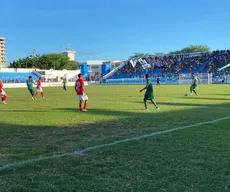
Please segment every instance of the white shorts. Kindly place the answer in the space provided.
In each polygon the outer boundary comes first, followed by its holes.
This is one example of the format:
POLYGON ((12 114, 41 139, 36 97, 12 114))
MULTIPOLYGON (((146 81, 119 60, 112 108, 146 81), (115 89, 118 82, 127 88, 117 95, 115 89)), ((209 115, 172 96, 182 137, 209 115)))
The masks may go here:
POLYGON ((39 93, 43 92, 42 88, 37 88, 37 92, 41 92, 39 93))
POLYGON ((86 95, 78 95, 79 101, 83 101, 88 100, 88 96, 86 95))
POLYGON ((6 93, 7 92, 3 91, 0 93, 0 97, 4 97, 2 96, 6 95, 6 93))

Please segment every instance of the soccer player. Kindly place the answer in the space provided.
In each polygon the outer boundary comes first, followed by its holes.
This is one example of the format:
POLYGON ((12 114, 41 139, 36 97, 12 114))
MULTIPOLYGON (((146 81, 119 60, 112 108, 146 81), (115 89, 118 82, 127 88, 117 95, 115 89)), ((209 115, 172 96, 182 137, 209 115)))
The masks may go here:
POLYGON ((79 111, 87 111, 88 99, 88 97, 85 92, 84 87, 84 82, 82 74, 78 74, 78 79, 76 81, 75 86, 75 90, 78 96, 79 100, 79 111), (82 107, 83 102, 84 100, 84 106, 82 110, 82 107))
POLYGON ((5 91, 3 89, 3 83, 0 79, 0 96, 2 99, 2 104, 6 104, 7 95, 5 91))
POLYGON ((37 89, 34 97, 36 98, 39 92, 40 93, 41 93, 42 98, 44 99, 44 94, 43 90, 41 86, 41 77, 39 77, 39 80, 37 82, 37 89))
POLYGON ((64 78, 63 81, 62 85, 63 83, 63 90, 66 91, 67 91, 67 84, 66 86, 67 82, 66 78, 64 78))
POLYGON ((26 80, 26 83, 29 91, 32 96, 32 100, 36 100, 34 93, 34 89, 33 84, 35 84, 36 86, 36 84, 33 79, 32 76, 29 76, 29 79, 26 80))
POLYGON ((157 85, 160 86, 160 79, 161 78, 157 77, 157 85))
POLYGON ((142 89, 139 91, 141 92, 145 90, 146 90, 144 97, 144 102, 145 110, 148 110, 147 101, 148 100, 152 101, 151 102, 156 108, 158 110, 160 109, 154 99, 153 90, 153 88, 152 83, 150 79, 149 74, 146 74, 146 86, 142 89))
POLYGON ((193 93, 197 94, 195 95, 198 96, 197 92, 195 91, 197 90, 195 90, 198 85, 198 79, 193 72, 191 75, 192 79, 192 83, 190 87, 190 92, 191 94, 189 95, 193 95, 193 93))

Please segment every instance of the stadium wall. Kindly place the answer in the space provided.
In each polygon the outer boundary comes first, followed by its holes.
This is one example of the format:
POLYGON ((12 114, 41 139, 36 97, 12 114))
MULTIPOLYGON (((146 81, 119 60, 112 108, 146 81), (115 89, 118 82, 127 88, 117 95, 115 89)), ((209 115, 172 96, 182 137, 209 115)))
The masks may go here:
MULTIPOLYGON (((103 80, 103 84, 145 84, 146 82, 147 81, 143 78, 126 78, 122 79, 109 79, 103 80)), ((179 80, 178 77, 172 78, 161 78, 161 79, 160 83, 163 84, 179 84, 179 80)), ((156 78, 151 78, 152 83, 155 84, 156 84, 156 78)))
MULTIPOLYGON (((6 83, 5 85, 4 83, 4 88, 25 88, 27 87, 26 83, 6 83)), ((62 83, 60 82, 48 82, 46 83, 42 83, 42 87, 59 87, 57 86, 61 87, 62 85, 62 83)), ((101 83, 98 81, 85 81, 85 84, 86 86, 91 85, 96 85, 101 83)), ((75 83, 76 82, 68 82, 67 85, 68 86, 74 87, 75 83)))
MULTIPOLYGON (((103 80, 103 82, 101 84, 122 85, 122 84, 127 85, 132 85, 145 84, 146 82, 147 81, 143 78, 144 79, 111 79, 103 80)), ((212 78, 212 79, 210 83, 205 82, 201 82, 198 84, 230 84, 230 77, 226 77, 223 81, 222 77, 221 77, 212 78)), ((187 84, 191 84, 191 80, 187 80, 180 83, 179 80, 161 80, 160 84, 165 85, 187 84)), ((155 79, 151 79, 152 83, 155 84, 156 84, 156 80, 155 79)))
MULTIPOLYGON (((27 87, 26 83, 6 83, 5 85, 4 83, 4 88, 25 88, 27 87)), ((62 82, 49 82, 51 83, 47 82, 49 83, 42 83, 42 87, 55 87, 62 86, 62 82)), ((71 82, 67 83, 67 86, 74 86, 75 83, 74 82, 71 82)))
MULTIPOLYGON (((213 77, 211 74, 205 73, 200 73, 196 75, 199 79, 199 84, 230 84, 230 75, 226 75, 213 77)), ((183 75, 179 75, 179 77, 176 76, 172 77, 160 77, 160 83, 163 84, 191 84, 192 80, 190 74, 185 74, 183 75)), ((146 82, 145 78, 122 78, 118 79, 102 79, 104 80, 100 82, 103 84, 145 84, 146 82)), ((156 77, 152 77, 151 80, 153 84, 156 84, 157 83, 157 79, 156 77)))
MULTIPOLYGON (((12 68, 0 68, 0 72, 15 72, 16 69, 18 73, 19 72, 25 72, 30 73, 34 71, 36 70, 34 69, 30 68, 16 68, 18 69, 12 68)), ((36 69, 37 71, 41 71, 38 69, 36 69)))

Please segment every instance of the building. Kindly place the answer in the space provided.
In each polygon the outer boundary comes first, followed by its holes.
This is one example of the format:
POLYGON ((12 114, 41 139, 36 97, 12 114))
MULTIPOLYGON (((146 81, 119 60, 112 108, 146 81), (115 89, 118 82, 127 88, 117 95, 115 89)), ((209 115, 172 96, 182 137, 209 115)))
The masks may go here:
POLYGON ((107 63, 111 65, 111 70, 119 66, 119 65, 123 63, 123 60, 113 60, 109 61, 105 60, 88 60, 87 63, 89 71, 90 72, 97 72, 101 73, 102 65, 107 63))
POLYGON ((69 48, 67 49, 65 50, 67 51, 62 51, 62 54, 69 57, 70 59, 70 61, 76 61, 76 51, 74 51, 69 48))
POLYGON ((91 78, 91 80, 95 80, 94 79, 96 80, 101 77, 102 73, 102 65, 104 64, 108 64, 112 67, 109 68, 112 70, 117 67, 125 61, 121 60, 109 60, 111 61, 103 60, 89 60, 86 62, 80 63, 80 65, 83 64, 87 64, 88 68, 88 73, 91 78), (93 76, 93 79, 92 78, 93 76))
POLYGON ((0 68, 4 68, 6 65, 5 49, 5 38, 1 37, 0 38, 0 68))

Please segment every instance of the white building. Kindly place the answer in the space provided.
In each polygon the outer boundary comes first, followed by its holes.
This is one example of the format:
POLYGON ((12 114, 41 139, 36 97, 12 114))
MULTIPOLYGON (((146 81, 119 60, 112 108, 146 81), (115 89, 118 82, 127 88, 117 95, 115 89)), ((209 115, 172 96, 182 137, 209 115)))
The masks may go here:
POLYGON ((111 66, 111 70, 112 70, 118 66, 123 63, 123 60, 113 60, 109 61, 105 60, 88 60, 87 62, 89 73, 92 72, 97 72, 101 73, 101 69, 103 64, 105 64, 109 63, 111 66))
POLYGON ((69 48, 65 51, 62 51, 62 54, 68 56, 70 59, 70 61, 76 61, 76 51, 74 51, 69 48))
MULTIPOLYGON (((88 60, 85 64, 89 65, 88 66, 88 71, 90 76, 94 79, 94 78, 97 79, 101 77, 102 71, 102 65, 105 64, 110 64, 111 66, 111 70, 112 70, 117 67, 124 62, 122 61, 124 60, 109 60, 111 61, 105 60, 88 60)), ((82 64, 84 64, 83 62, 82 64)))
POLYGON ((5 49, 5 38, 1 37, 0 38, 0 68, 4 68, 6 64, 5 49))

